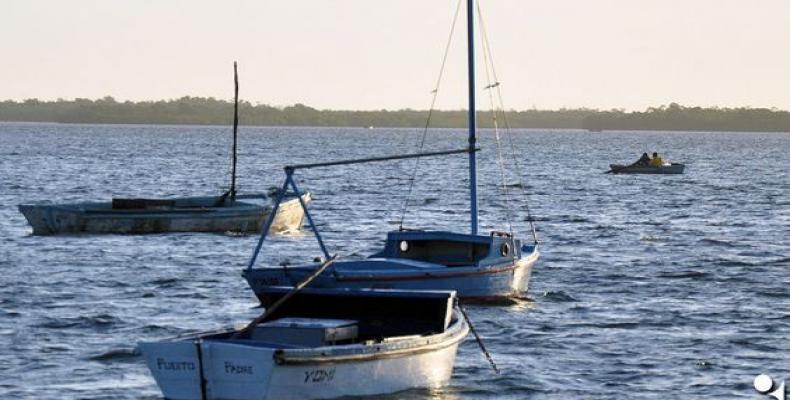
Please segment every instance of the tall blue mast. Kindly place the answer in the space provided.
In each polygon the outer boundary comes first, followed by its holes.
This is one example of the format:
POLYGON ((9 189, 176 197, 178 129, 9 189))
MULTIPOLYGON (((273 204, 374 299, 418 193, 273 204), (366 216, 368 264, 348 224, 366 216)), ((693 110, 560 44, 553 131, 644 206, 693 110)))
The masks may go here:
POLYGON ((467 24, 468 30, 467 34, 468 48, 468 75, 469 105, 468 110, 469 150, 469 157, 471 217, 471 233, 475 236, 478 232, 478 208, 477 193, 476 146, 476 118, 475 95, 475 76, 474 29, 474 0, 467 0, 467 24))

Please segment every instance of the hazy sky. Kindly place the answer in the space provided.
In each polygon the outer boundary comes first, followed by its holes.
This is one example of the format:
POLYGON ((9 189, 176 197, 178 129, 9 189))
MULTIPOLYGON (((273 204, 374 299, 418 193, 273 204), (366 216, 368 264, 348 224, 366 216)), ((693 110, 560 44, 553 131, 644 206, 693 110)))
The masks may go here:
MULTIPOLYGON (((278 105, 302 103, 319 108, 346 109, 372 109, 427 108, 457 0, 66 0, 0 0, 0 99, 100 97, 109 95, 122 100, 170 99, 187 95, 232 98, 232 61, 240 62, 241 96, 248 101, 278 105)), ((790 109, 790 0, 480 0, 508 109, 578 107, 642 109, 674 101, 685 105, 760 106, 790 109)), ((465 25, 460 21, 439 101, 440 109, 465 107, 463 37, 465 25)), ((485 79, 482 68, 478 75, 481 86, 485 79)), ((484 108, 488 101, 482 96, 479 103, 484 108)))

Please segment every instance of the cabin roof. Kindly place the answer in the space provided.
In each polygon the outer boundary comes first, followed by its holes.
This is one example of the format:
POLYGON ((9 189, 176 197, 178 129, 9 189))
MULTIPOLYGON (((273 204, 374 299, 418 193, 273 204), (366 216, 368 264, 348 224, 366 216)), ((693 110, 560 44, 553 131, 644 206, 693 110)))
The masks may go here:
POLYGON ((442 240, 468 242, 479 243, 491 243, 491 236, 483 235, 476 235, 443 231, 390 231, 387 236, 387 241, 408 240, 442 240))

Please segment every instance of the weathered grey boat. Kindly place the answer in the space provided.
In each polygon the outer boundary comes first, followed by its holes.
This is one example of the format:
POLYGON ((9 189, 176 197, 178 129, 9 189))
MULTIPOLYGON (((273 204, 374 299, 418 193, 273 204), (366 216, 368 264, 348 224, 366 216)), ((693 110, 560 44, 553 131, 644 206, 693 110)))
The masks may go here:
POLYGON ((682 174, 685 168, 684 164, 678 163, 671 163, 671 164, 658 167, 639 165, 626 165, 610 164, 610 171, 606 172, 617 174, 619 173, 630 174, 682 174))
MULTIPOLYGON (((272 209, 271 205, 220 198, 213 196, 164 199, 115 199, 111 202, 93 202, 52 205, 20 205, 19 209, 33 228, 33 235, 92 233, 138 234, 174 232, 260 232, 262 226, 272 209)), ((270 232, 277 233, 301 229, 304 217, 304 213, 298 198, 293 197, 279 207, 270 232)), ((311 194, 305 193, 301 198, 307 205, 311 200, 311 194)), ((242 199, 263 198, 262 194, 257 196, 236 196, 242 199)))
MULTIPOLYGON (((153 199, 114 198, 111 202, 91 202, 71 204, 39 205, 19 205, 19 209, 33 228, 33 235, 92 233, 138 234, 173 232, 259 232, 273 208, 270 204, 238 201, 236 199, 265 199, 266 195, 254 195, 236 196, 237 137, 238 119, 238 75, 234 61, 234 108, 231 182, 229 191, 220 196, 212 196, 153 199)), ((297 197, 294 193, 277 211, 270 232, 276 233, 301 229, 304 217, 304 206, 312 200, 309 192, 297 197)))

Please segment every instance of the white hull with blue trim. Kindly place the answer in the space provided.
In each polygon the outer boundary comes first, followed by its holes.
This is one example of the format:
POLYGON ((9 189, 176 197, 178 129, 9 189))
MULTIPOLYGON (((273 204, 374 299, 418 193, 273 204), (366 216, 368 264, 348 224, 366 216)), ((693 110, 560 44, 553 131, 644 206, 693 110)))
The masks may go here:
MULTIPOLYGON (((384 250, 363 260, 347 261, 337 261, 310 285, 314 287, 331 288, 372 288, 430 290, 455 290, 461 298, 481 300, 524 296, 527 291, 532 269, 540 256, 536 245, 525 245, 507 235, 481 236, 444 232, 404 231, 390 233, 384 250)), ((244 270, 243 275, 258 297, 269 286, 294 285, 315 270, 319 264, 312 265, 258 268, 244 270)))

